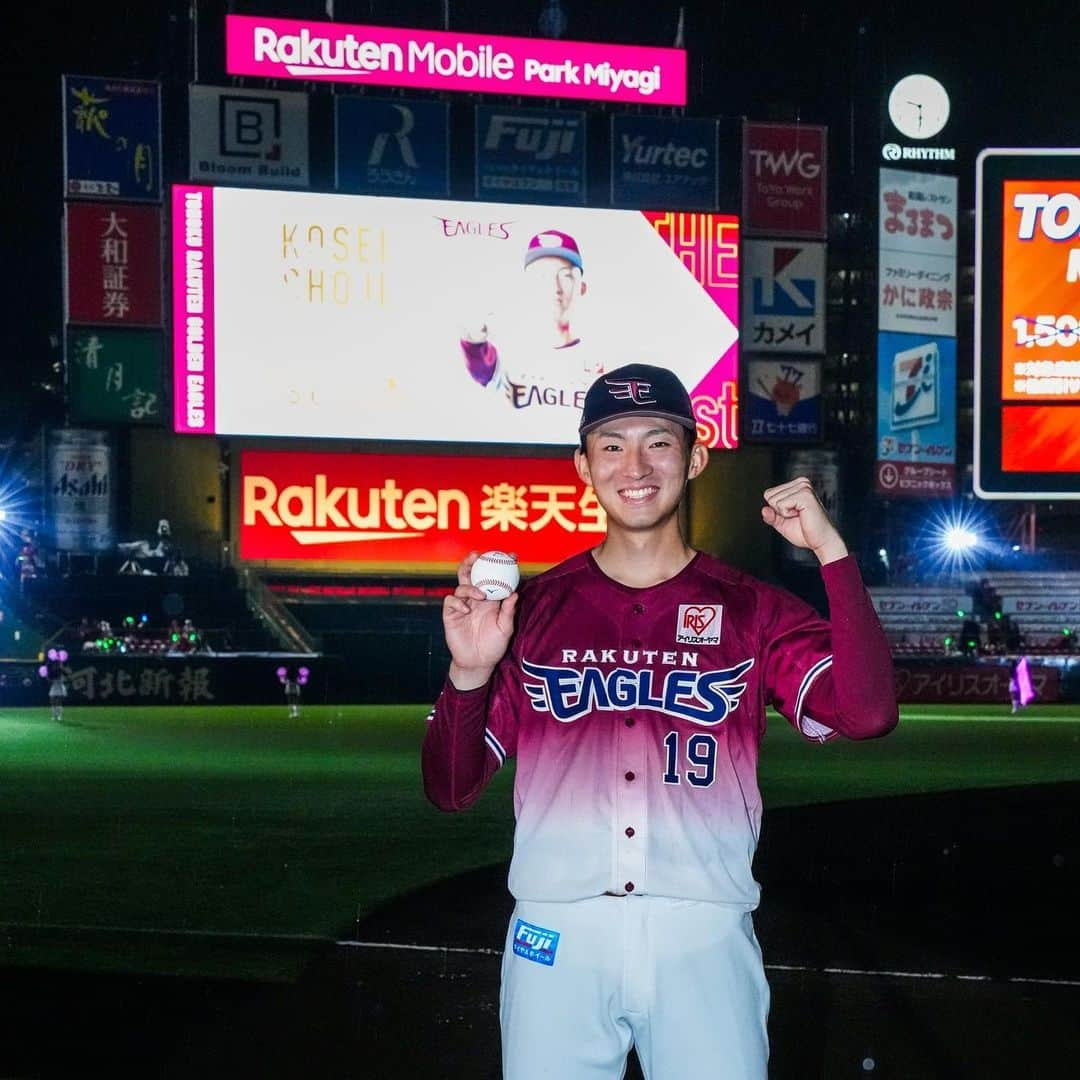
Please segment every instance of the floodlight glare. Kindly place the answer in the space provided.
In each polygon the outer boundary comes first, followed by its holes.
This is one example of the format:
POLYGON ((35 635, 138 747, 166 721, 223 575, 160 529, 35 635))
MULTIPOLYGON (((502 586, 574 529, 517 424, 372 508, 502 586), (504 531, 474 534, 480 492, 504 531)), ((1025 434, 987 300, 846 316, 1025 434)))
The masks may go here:
POLYGON ((960 553, 972 550, 979 545, 979 538, 972 530, 960 525, 947 527, 943 535, 942 542, 947 551, 951 553, 960 553))
POLYGON ((932 572, 945 573, 971 570, 992 546, 992 529, 983 512, 974 505, 961 504, 941 508, 931 513, 918 532, 916 547, 925 563, 925 569, 932 572))

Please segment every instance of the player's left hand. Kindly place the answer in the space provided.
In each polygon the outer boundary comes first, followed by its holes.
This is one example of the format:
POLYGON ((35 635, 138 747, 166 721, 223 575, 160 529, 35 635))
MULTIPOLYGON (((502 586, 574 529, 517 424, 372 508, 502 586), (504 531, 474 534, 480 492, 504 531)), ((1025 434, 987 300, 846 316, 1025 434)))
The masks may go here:
POLYGON ((800 477, 764 491, 765 504, 761 509, 762 520, 795 546, 811 550, 823 565, 848 555, 848 549, 818 498, 809 479, 800 477))

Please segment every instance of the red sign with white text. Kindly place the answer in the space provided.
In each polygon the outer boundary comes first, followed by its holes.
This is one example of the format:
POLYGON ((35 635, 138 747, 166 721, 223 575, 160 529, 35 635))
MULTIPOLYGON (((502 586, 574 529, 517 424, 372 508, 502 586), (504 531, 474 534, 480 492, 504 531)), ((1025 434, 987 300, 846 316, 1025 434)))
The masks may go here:
POLYGON ((579 481, 570 458, 514 458, 260 451, 243 451, 240 456, 239 529, 240 557, 244 560, 303 563, 400 572, 444 571, 454 568, 469 551, 496 549, 515 553, 524 571, 538 571, 597 544, 606 531, 606 518, 591 488, 579 481))
POLYGON ((827 233, 826 208, 826 175, 827 127, 816 126, 745 122, 743 128, 743 230, 746 235, 768 235, 792 237, 825 237, 827 233))
POLYGON ((162 320, 160 208, 154 206, 108 203, 73 203, 67 203, 65 241, 67 321, 76 324, 161 326, 162 320))

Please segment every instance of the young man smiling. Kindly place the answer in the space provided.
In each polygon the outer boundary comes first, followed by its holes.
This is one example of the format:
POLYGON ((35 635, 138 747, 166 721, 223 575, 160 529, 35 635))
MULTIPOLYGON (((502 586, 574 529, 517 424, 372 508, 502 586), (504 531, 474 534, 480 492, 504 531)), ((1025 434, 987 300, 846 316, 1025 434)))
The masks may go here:
POLYGON ((592 485, 609 518, 604 542, 529 581, 504 601, 487 601, 468 579, 475 552, 459 566, 459 586, 444 603, 444 627, 452 663, 422 749, 425 790, 439 808, 458 811, 472 804, 507 757, 515 756, 515 841, 508 885, 516 900, 503 956, 500 1013, 505 1078, 620 1078, 632 1044, 648 1080, 762 1080, 766 1076, 768 988, 751 920, 760 892, 750 870, 763 810, 755 773, 767 706, 771 704, 809 740, 824 742, 838 734, 861 740, 886 734, 898 722, 890 653, 853 559, 805 478, 766 490, 761 518, 790 542, 813 551, 821 565, 830 606, 829 621, 800 600, 691 548, 683 534, 678 513, 687 486, 707 465, 686 389, 667 369, 634 363, 598 378, 586 394, 575 461, 580 479, 592 485))

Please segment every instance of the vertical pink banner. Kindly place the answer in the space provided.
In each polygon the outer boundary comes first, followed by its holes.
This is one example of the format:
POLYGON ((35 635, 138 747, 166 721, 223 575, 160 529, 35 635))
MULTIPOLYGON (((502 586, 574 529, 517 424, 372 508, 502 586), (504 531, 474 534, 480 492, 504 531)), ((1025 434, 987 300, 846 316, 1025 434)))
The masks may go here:
POLYGON ((735 339, 696 386, 689 387, 699 430, 699 436, 707 446, 734 450, 738 445, 738 398, 740 225, 738 217, 707 213, 642 211, 643 215, 713 302, 727 317, 736 331, 735 339))
POLYGON ((210 434, 215 433, 214 353, 213 204, 213 189, 209 187, 175 185, 172 194, 173 365, 174 429, 177 433, 210 434))

